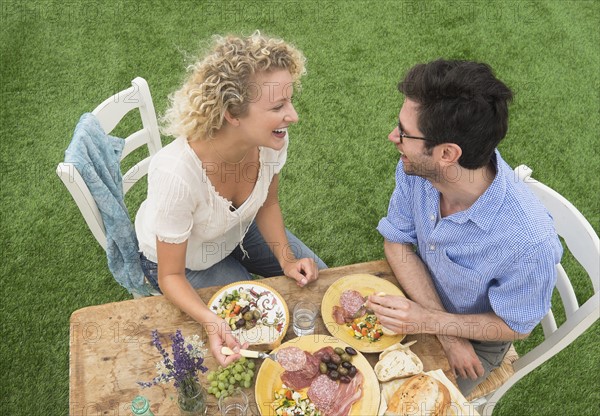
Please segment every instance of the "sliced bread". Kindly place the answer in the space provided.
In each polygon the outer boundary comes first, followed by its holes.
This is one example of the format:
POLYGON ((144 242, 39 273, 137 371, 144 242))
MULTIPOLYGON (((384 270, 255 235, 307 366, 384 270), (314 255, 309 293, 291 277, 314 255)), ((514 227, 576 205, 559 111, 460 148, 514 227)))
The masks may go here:
POLYGON ((421 373, 423 370, 423 365, 418 356, 411 351, 408 347, 402 346, 402 344, 396 344, 393 349, 388 348, 380 354, 380 359, 374 369, 379 381, 384 382, 399 378, 411 376, 421 373))

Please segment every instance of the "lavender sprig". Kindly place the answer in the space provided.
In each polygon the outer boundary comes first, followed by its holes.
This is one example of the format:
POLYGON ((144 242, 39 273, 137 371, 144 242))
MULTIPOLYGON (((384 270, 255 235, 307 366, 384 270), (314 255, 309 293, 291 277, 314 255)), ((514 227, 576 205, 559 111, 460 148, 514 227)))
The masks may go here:
POLYGON ((148 387, 173 380, 176 388, 185 388, 198 381, 197 371, 204 373, 208 370, 203 364, 205 351, 201 348, 204 344, 199 339, 198 335, 192 336, 192 341, 187 343, 179 329, 175 334, 171 336, 173 358, 171 358, 160 342, 158 330, 152 331, 152 343, 157 349, 162 357, 162 361, 157 363, 158 375, 149 382, 137 382, 141 387, 148 387))

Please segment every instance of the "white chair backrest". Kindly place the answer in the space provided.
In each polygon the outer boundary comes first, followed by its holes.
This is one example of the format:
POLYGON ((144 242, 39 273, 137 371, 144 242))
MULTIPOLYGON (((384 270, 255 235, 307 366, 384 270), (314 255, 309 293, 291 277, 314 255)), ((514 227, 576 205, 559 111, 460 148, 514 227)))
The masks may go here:
MULTIPOLYGON (((92 112, 98 119, 105 133, 109 135, 126 114, 133 110, 138 109, 142 120, 142 128, 128 136, 121 156, 121 160, 135 150, 145 145, 148 147, 149 156, 134 165, 123 176, 123 187, 124 195, 139 180, 147 174, 150 160, 162 147, 155 110, 149 88, 145 79, 138 77, 131 82, 133 86, 110 97, 95 108, 92 112)), ((73 164, 69 163, 59 163, 56 172, 73 197, 86 222, 99 244, 106 250, 106 238, 104 225, 98 208, 85 182, 73 164)))
POLYGON ((542 320, 544 335, 544 341, 514 362, 513 366, 515 373, 509 380, 488 397, 481 414, 490 415, 499 399, 513 385, 523 377, 566 347, 598 320, 600 313, 600 239, 584 216, 565 198, 549 187, 531 178, 532 170, 524 165, 515 168, 515 175, 526 183, 532 191, 540 200, 553 217, 556 231, 563 239, 570 252, 586 271, 592 283, 594 294, 580 306, 577 301, 571 281, 561 265, 557 265, 557 281, 556 286, 565 310, 566 321, 558 328, 552 310, 542 320))

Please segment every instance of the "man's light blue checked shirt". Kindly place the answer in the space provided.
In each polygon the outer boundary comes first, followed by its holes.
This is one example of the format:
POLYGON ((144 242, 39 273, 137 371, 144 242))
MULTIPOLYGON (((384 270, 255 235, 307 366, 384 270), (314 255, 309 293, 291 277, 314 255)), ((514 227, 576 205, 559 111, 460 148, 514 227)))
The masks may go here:
POLYGON ((415 244, 420 257, 428 267, 441 301, 448 312, 458 314, 478 314, 492 311, 506 322, 509 327, 519 333, 528 333, 539 323, 550 307, 551 296, 556 279, 555 265, 560 262, 563 249, 555 231, 551 217, 543 206, 496 151, 495 158, 497 174, 491 185, 468 210, 459 212, 438 220, 440 195, 430 182, 420 177, 406 175, 401 160, 396 168, 396 186, 391 198, 387 216, 381 219, 377 229, 389 242, 415 244))

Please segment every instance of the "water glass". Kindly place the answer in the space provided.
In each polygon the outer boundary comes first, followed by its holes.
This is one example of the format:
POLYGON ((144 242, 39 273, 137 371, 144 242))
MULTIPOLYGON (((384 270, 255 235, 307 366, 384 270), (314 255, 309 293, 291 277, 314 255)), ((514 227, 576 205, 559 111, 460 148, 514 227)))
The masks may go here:
POLYGON ((318 306, 312 302, 300 301, 294 306, 292 320, 294 333, 298 336, 309 335, 314 333, 316 319, 318 312, 318 306))
POLYGON ((249 404, 248 397, 241 389, 237 388, 230 394, 219 398, 218 406, 222 416, 246 416, 248 412, 248 408, 249 404))

